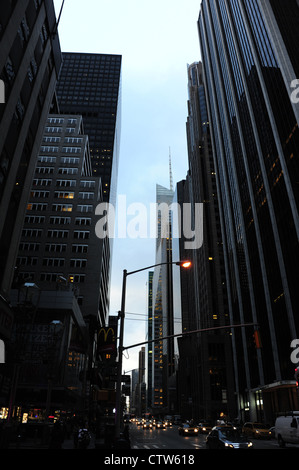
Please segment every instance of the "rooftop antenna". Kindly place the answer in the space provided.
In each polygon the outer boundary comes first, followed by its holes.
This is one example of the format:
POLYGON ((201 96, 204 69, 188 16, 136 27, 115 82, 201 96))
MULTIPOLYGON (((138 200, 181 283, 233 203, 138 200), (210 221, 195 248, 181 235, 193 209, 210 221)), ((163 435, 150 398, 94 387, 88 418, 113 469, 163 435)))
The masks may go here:
POLYGON ((173 177, 172 172, 171 155, 171 150, 169 146, 169 166, 170 182, 170 190, 173 191, 173 177))

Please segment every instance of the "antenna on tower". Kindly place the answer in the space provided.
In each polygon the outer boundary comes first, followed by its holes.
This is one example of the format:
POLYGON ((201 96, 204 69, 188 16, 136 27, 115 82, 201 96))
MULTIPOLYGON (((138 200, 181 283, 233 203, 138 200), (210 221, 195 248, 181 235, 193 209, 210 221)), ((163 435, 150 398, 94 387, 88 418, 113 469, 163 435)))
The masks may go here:
POLYGON ((172 172, 171 155, 171 150, 169 146, 169 166, 170 182, 170 190, 173 191, 173 177, 172 172))

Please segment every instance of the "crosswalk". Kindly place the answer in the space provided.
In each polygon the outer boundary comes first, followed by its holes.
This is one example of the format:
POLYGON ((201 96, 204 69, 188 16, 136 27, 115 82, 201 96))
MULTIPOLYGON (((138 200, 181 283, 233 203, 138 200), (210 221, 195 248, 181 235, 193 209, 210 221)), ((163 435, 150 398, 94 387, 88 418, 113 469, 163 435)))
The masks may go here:
MULTIPOLYGON (((166 445, 162 445, 152 444, 147 443, 147 444, 142 443, 138 444, 140 443, 132 445, 132 449, 142 449, 140 450, 144 449, 148 450, 153 449, 165 449, 166 447, 166 445)), ((204 447, 203 445, 195 443, 192 443, 192 446, 199 449, 204 447)))

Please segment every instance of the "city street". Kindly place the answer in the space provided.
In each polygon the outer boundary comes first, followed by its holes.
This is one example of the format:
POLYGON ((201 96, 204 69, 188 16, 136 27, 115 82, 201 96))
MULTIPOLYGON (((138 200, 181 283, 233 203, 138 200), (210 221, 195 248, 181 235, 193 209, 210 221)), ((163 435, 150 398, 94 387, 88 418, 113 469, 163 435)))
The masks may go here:
MULTIPOLYGON (((130 423, 130 433, 131 447, 132 449, 147 450, 155 450, 159 449, 164 450, 173 449, 180 450, 184 449, 193 450, 197 450, 206 449, 206 435, 201 434, 197 436, 180 436, 178 432, 178 427, 174 426, 164 429, 144 429, 140 426, 138 426, 134 423, 130 423)), ((253 439, 253 449, 265 449, 269 450, 280 449, 276 440, 275 439, 267 440, 261 440, 253 439)), ((289 445, 285 449, 298 448, 298 446, 289 445)))

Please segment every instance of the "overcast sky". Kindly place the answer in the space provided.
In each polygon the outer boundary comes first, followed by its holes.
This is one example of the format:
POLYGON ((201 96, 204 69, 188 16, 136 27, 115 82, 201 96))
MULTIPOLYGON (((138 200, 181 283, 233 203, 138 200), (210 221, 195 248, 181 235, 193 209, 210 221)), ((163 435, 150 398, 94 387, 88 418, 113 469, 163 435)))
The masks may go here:
MULTIPOLYGON (((156 183, 169 188, 169 148, 171 148, 173 177, 174 184, 185 178, 188 167, 186 131, 187 107, 187 65, 200 60, 200 54, 197 24, 201 0, 195 0, 66 0, 59 26, 59 34, 62 52, 77 52, 118 54, 122 55, 122 107, 120 156, 118 186, 118 194, 126 197, 127 207, 133 203, 139 202, 148 207, 150 203, 154 203, 156 195, 156 183)), ((120 310, 123 268, 129 271, 155 264, 155 239, 114 239, 112 273, 110 314, 116 314, 120 310)), ((124 346, 128 346, 145 340, 145 315, 147 311, 147 271, 127 277, 126 312, 134 313, 139 315, 126 314, 124 346)), ((140 348, 129 350, 129 360, 126 353, 123 362, 124 370, 128 371, 138 366, 138 353, 140 348)), ((63 0, 54 0, 57 17, 63 0)), ((133 216, 127 215, 127 222, 131 221, 133 216)))

